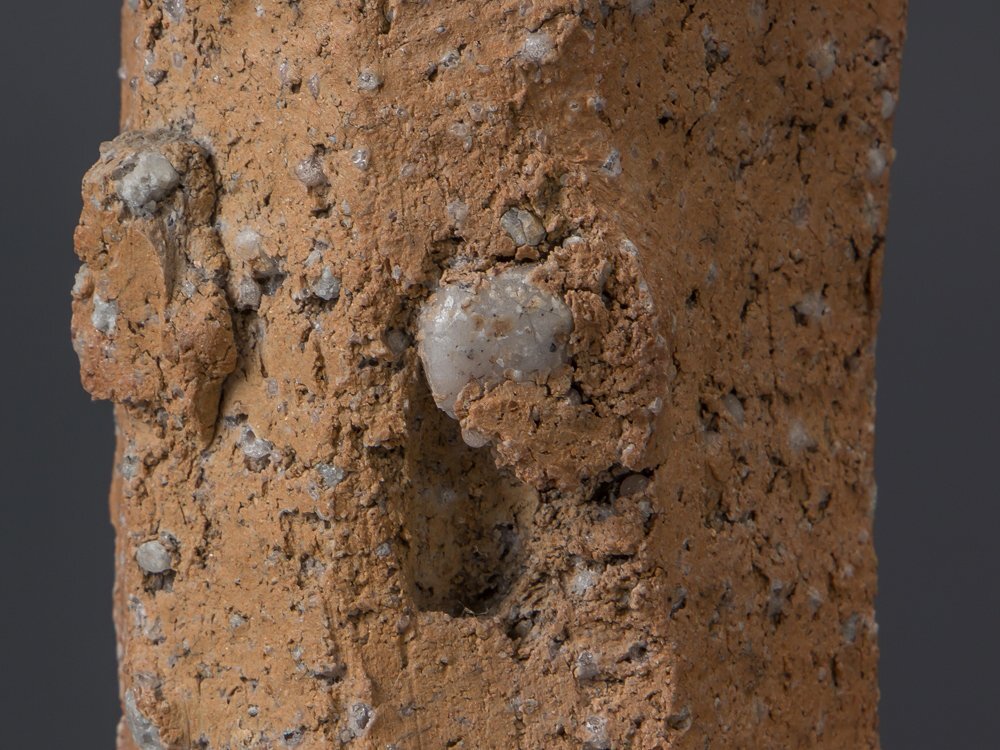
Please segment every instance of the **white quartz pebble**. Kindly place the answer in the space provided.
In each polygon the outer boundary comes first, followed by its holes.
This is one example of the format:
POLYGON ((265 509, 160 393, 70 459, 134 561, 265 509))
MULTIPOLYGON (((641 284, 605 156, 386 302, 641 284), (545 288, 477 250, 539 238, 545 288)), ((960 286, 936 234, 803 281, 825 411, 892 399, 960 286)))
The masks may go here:
POLYGON ((171 568, 171 561, 170 554, 160 542, 156 541, 148 541, 139 546, 136 553, 136 560, 140 567, 148 573, 156 574, 165 572, 171 568))
POLYGON ((500 218, 500 225, 511 238, 517 246, 529 245, 537 246, 546 238, 546 232, 540 220, 532 213, 526 210, 518 208, 511 208, 500 218))
POLYGON ((478 286, 456 283, 443 285, 427 302, 420 315, 418 342, 423 368, 437 406, 455 418, 455 401, 461 391, 473 380, 493 385, 503 379, 526 380, 557 367, 566 361, 566 344, 572 328, 572 314, 564 302, 535 285, 528 277, 536 266, 526 263, 482 280, 478 286))
POLYGON ((180 177, 168 159, 161 153, 154 151, 144 151, 137 156, 131 170, 122 177, 117 187, 118 194, 134 213, 146 211, 155 210, 155 204, 169 195, 180 183, 180 177))

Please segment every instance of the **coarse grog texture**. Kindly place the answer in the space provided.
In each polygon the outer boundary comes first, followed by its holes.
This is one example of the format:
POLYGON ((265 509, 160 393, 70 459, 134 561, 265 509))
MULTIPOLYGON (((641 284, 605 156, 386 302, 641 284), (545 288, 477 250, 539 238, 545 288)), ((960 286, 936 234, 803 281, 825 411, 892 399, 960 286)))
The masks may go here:
POLYGON ((877 747, 873 444, 874 346, 905 0, 711 3, 652 0, 500 0, 496 2, 129 0, 123 5, 123 131, 87 175, 76 247, 83 264, 73 290, 73 338, 88 391, 115 403, 119 442, 110 504, 118 533, 115 605, 123 708, 118 750, 274 748, 622 748, 877 747), (421 314, 447 291, 486 289, 501 279, 524 283, 559 316, 550 353, 521 373, 501 365, 464 376, 447 415, 435 402, 420 362, 421 314))

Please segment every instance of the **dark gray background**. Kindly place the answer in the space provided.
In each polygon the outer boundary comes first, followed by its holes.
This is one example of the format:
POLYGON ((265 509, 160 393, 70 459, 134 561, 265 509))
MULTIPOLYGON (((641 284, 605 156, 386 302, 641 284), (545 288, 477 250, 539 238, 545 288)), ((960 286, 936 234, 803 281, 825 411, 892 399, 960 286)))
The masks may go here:
MULTIPOLYGON (((998 469, 1000 465, 1000 307, 997 290, 1000 267, 1000 146, 1000 4, 991 0, 917 0, 912 5, 897 118, 883 318, 880 330, 877 460, 879 487, 876 540, 881 565, 879 601, 883 741, 888 750, 999 747, 994 727, 1000 710, 1000 555, 998 469)), ((114 427, 108 404, 92 404, 78 384, 77 363, 69 342, 69 291, 77 265, 70 242, 79 211, 79 181, 97 155, 97 145, 117 133, 118 3, 113 0, 6 2, 0 17, 0 232, 2 420, 0 514, 0 748, 110 748, 118 715, 114 638, 110 616, 113 540, 107 509, 114 427)))

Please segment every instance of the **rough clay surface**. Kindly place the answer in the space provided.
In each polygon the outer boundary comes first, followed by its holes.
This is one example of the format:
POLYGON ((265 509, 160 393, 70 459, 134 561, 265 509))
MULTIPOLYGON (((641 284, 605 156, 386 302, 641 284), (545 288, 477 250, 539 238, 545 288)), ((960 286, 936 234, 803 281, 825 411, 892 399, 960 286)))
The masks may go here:
POLYGON ((531 0, 489 2, 130 0, 124 4, 123 136, 107 146, 85 181, 73 323, 85 387, 116 404, 119 441, 111 509, 118 532, 115 600, 123 701, 119 750, 259 748, 700 748, 877 747, 872 454, 874 340, 904 0, 752 1, 741 3, 531 0), (442 283, 471 283, 526 263, 538 264, 537 282, 573 313, 566 365, 540 377, 463 390, 455 414, 490 444, 472 449, 430 396, 415 346, 419 310, 442 283))

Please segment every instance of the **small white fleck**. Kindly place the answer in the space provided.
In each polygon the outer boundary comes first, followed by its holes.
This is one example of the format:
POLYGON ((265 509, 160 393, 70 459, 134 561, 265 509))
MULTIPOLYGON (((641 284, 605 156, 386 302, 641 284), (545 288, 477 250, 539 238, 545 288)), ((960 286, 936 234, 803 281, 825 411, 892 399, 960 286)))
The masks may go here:
POLYGON ((123 478, 127 480, 131 480, 137 476, 139 471, 139 457, 131 453, 125 453, 119 468, 120 473, 123 478))
POLYGON ((329 267, 324 267, 319 279, 312 286, 313 294, 317 297, 326 301, 330 301, 339 298, 341 287, 341 280, 335 276, 329 267))
POLYGON ((586 567, 580 566, 570 579, 569 586, 570 592, 576 596, 581 597, 585 595, 595 584, 597 580, 597 576, 593 571, 586 567))
POLYGON ((165 78, 167 73, 164 69, 156 67, 156 56, 154 51, 148 50, 144 56, 144 75, 147 81, 154 86, 160 83, 165 78))
POLYGON ((888 161, 884 147, 878 145, 869 149, 867 154, 868 164, 868 176, 872 181, 876 181, 880 179, 885 171, 888 164, 888 161))
POLYGON ((742 426, 745 420, 745 411, 742 401, 733 393, 731 392, 722 397, 722 402, 724 406, 733 418, 737 425, 742 426))
POLYGON ((351 163, 359 170, 364 171, 368 169, 370 164, 370 151, 366 148, 362 147, 354 150, 351 154, 351 163))
POLYGON ((842 624, 842 635, 844 643, 849 645, 854 643, 857 637, 859 622, 861 618, 857 613, 852 613, 842 624))
POLYGON ((259 461, 269 457, 274 447, 272 443, 256 436, 251 427, 245 427, 240 440, 240 447, 245 456, 253 461, 259 461))
POLYGON ((119 308, 117 301, 105 301, 99 295, 94 295, 93 300, 93 309, 91 317, 91 322, 95 329, 106 335, 110 335, 115 332, 119 308))
POLYGON ((546 233, 541 221, 532 213, 526 210, 518 208, 511 208, 503 214, 500 220, 500 224, 517 246, 529 245, 536 246, 544 240, 546 233))
POLYGON ((461 140, 463 144, 463 150, 467 152, 471 150, 473 144, 473 140, 470 128, 465 122, 456 122, 449 128, 449 132, 455 137, 461 140))
POLYGON ((371 706, 363 702, 357 702, 350 707, 348 714, 348 728, 353 737, 360 737, 364 735, 370 725, 375 713, 371 706))
POLYGON ((816 448, 816 442, 810 435, 802 422, 797 419, 790 424, 788 435, 788 442, 789 446, 793 451, 799 452, 816 448))
POLYGON ((482 103, 474 101, 468 103, 467 110, 472 121, 478 123, 484 122, 487 116, 486 109, 482 103))
POLYGON ((163 6, 164 10, 173 21, 178 22, 181 20, 185 12, 185 0, 163 0, 163 6))
POLYGON ((586 746, 589 750, 610 750, 611 746, 607 731, 607 719, 599 716, 589 716, 585 721, 584 726, 590 738, 586 746))
POLYGON ((829 311, 822 291, 816 291, 805 294, 804 298, 794 305, 795 311, 800 315, 810 320, 817 321, 821 320, 829 311))
POLYGON ((235 305, 237 309, 242 311, 255 310, 259 308, 262 297, 262 291, 258 282, 249 276, 244 276, 238 281, 235 298, 235 305))
POLYGON ((600 669, 597 656, 590 651, 583 651, 578 654, 575 665, 574 674, 577 679, 582 682, 593 681, 600 675, 600 669))
POLYGON ((612 149, 600 167, 600 171, 604 174, 611 177, 619 177, 622 173, 621 156, 618 149, 612 149))
POLYGON ((166 157, 157 151, 142 151, 135 159, 129 172, 123 176, 117 186, 117 193, 135 214, 155 210, 156 203, 169 195, 180 183, 180 176, 166 157))
POLYGON ((461 55, 457 50, 451 49, 437 62, 438 67, 446 68, 453 68, 460 64, 461 60, 461 55))
POLYGON ((361 70, 358 75, 357 82, 357 88, 362 91, 369 92, 377 91, 383 84, 383 80, 375 70, 369 68, 361 70))
POLYGON ((455 200, 448 203, 446 207, 447 215, 450 222, 459 228, 466 221, 469 211, 467 204, 459 200, 455 200))
POLYGON ((828 40, 813 51, 809 58, 809 63, 816 71, 820 79, 825 81, 832 75, 837 64, 837 48, 836 43, 832 40, 828 40))
POLYGON ((325 487, 328 489, 334 489, 342 482, 345 476, 345 472, 340 468, 334 465, 324 463, 317 466, 317 470, 321 477, 325 487))
POLYGON ((73 297, 79 299, 87 295, 92 286, 93 280, 88 264, 84 263, 80 267, 77 272, 74 279, 74 284, 71 291, 73 297))
POLYGON ((892 117, 894 113, 896 105, 896 97, 890 90, 883 90, 881 93, 881 115, 883 119, 888 119, 892 117))
POLYGON ((522 56, 526 59, 536 63, 541 63, 553 51, 553 43, 551 37, 545 32, 534 32, 528 34, 525 38, 521 51, 522 56))
POLYGON ((300 182, 308 188, 314 188, 327 184, 327 178, 324 171, 322 162, 318 156, 314 155, 304 159, 297 164, 294 171, 297 178, 300 182))
POLYGON ((280 64, 278 70, 279 80, 283 88, 291 88, 296 86, 301 83, 301 76, 298 68, 294 63, 284 60, 280 64))

